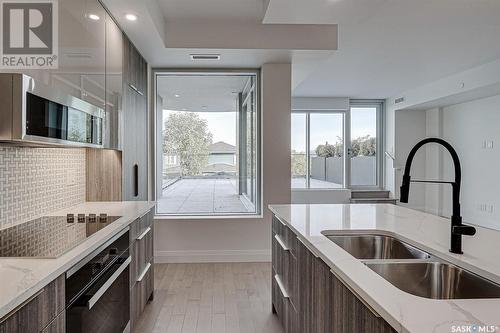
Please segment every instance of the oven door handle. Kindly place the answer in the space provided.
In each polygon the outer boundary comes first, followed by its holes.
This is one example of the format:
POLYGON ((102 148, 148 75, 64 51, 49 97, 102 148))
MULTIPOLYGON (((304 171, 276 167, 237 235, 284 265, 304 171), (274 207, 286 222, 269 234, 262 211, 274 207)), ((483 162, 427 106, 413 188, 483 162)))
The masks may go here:
POLYGON ((131 261, 131 257, 129 256, 113 274, 98 290, 89 300, 88 303, 88 309, 90 310, 99 300, 110 287, 114 282, 120 275, 129 265, 131 261))

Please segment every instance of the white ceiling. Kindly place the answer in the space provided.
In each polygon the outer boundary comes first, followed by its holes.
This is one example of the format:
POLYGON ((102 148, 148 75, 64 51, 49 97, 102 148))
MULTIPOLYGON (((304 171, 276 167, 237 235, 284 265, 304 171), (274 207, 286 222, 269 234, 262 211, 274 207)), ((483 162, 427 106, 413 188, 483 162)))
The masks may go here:
POLYGON ((218 20, 262 20, 264 12, 264 4, 263 0, 177 0, 160 0, 158 2, 164 16, 167 21, 184 20, 201 20, 205 21, 218 20))
POLYGON ((347 96, 357 98, 383 98, 393 96, 401 92, 495 59, 500 57, 500 1, 496 0, 342 0, 335 1, 328 0, 272 0, 265 19, 277 23, 281 22, 308 23, 339 23, 339 49, 296 87, 292 93, 296 96, 347 96))
POLYGON ((132 0, 104 0, 130 37, 154 67, 258 67, 265 62, 291 61, 293 70, 293 96, 345 96, 357 98, 386 98, 406 90, 493 60, 500 58, 500 0, 271 0, 264 16, 264 0, 147 0, 139 2, 132 0), (329 52, 282 50, 197 50, 165 48, 161 41, 161 29, 154 31, 159 26, 158 11, 167 22, 178 20, 184 22, 206 20, 249 20, 260 19, 269 24, 276 23, 339 24, 339 51, 329 52), (188 53, 199 52, 221 52, 222 58, 220 62, 194 63, 189 60, 188 53), (121 18, 126 10, 139 12, 139 20, 133 24, 121 18), (157 5, 157 11, 141 12, 140 4, 157 5))
POLYGON ((249 77, 247 76, 210 76, 202 75, 184 76, 168 75, 159 77, 157 83, 157 89, 159 94, 163 99, 163 109, 182 111, 207 112, 237 112, 237 94, 242 91, 249 77))

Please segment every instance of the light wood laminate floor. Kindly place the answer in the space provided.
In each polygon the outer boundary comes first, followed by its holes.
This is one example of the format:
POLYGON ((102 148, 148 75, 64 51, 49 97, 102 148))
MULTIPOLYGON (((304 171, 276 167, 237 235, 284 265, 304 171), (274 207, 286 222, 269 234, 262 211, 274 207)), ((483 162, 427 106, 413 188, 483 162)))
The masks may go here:
POLYGON ((148 304, 134 332, 181 333, 282 333, 283 329, 277 318, 271 311, 271 263, 209 263, 205 264, 155 264, 155 293, 154 300, 148 304))

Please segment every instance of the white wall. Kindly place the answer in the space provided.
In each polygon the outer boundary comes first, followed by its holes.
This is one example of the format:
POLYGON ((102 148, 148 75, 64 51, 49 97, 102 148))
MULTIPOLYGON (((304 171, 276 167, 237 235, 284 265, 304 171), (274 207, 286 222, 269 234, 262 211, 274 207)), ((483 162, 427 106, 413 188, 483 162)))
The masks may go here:
POLYGON ((290 189, 291 185, 290 161, 291 93, 291 64, 263 64, 261 74, 262 135, 263 145, 263 167, 262 171, 263 181, 263 218, 213 218, 191 219, 164 219, 155 221, 155 261, 160 262, 204 262, 225 261, 271 261, 271 214, 267 207, 269 204, 290 203, 291 199, 290 189))
MULTIPOLYGON (((500 95, 442 108, 442 138, 451 143, 459 155, 462 168, 462 183, 461 200, 462 216, 466 222, 500 229, 500 196, 498 190, 500 186, 500 178, 499 174, 500 166, 500 95), (491 205, 493 208, 492 212, 479 210, 481 204, 491 205), (492 148, 482 147, 485 140, 494 143, 492 148)), ((443 165, 442 170, 436 170, 436 166, 427 166, 436 173, 441 173, 443 179, 454 179, 451 157, 443 150, 443 165)), ((451 190, 448 186, 442 193, 440 210, 444 216, 449 216, 451 209, 451 190)))
MULTIPOLYGON (((396 134, 396 113, 400 110, 427 110, 456 104, 497 95, 500 93, 500 60, 496 60, 464 71, 407 91, 401 93, 386 100, 385 130, 386 132, 386 151, 393 153, 398 145, 396 134), (395 101, 398 98, 404 98, 403 102, 396 104, 395 101)), ((398 171, 394 168, 389 158, 386 158, 385 171, 385 177, 386 189, 390 190, 392 196, 399 198, 398 194, 400 183, 397 178, 398 171)))
MULTIPOLYGON (((500 95, 495 96, 449 106, 427 110, 408 110, 396 112, 396 148, 398 161, 403 161, 402 157, 411 149, 411 141, 427 137, 440 137, 449 142, 456 150, 460 159, 462 170, 461 211, 464 222, 492 228, 500 229, 500 196, 497 191, 500 186, 500 179, 498 172, 500 165, 500 157, 498 144, 500 144, 500 95), (485 147, 485 142, 493 143, 491 148, 485 147), (480 205, 487 205, 483 209, 480 205)), ((412 178, 447 180, 454 180, 454 170, 452 160, 447 150, 438 145, 430 144, 421 148, 420 152, 415 157, 411 172, 412 178)), ((407 206, 434 214, 449 217, 451 213, 452 204, 451 199, 452 195, 451 186, 447 185, 419 184, 412 183, 411 188, 409 202, 407 206)), ((402 171, 396 173, 396 183, 400 185, 402 171)))
MULTIPOLYGON (((402 177, 406 160, 411 149, 422 139, 426 137, 426 115, 425 111, 409 110, 397 111, 395 114, 395 147, 394 151, 395 163, 398 167, 395 174, 395 180, 396 188, 394 189, 396 198, 399 198, 400 186, 402 181, 402 177)), ((412 184, 410 192, 410 201, 408 205, 400 204, 423 210, 425 209, 425 186, 418 184, 412 184)), ((415 156, 412 164, 411 173, 412 178, 417 179, 423 179, 425 176, 426 154, 424 149, 421 149, 415 156)))

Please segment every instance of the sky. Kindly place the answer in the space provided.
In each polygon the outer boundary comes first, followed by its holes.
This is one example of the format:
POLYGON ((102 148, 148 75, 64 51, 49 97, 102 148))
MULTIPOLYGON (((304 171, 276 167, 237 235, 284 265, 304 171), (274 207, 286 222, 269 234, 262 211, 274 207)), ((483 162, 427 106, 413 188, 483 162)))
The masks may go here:
MULTIPOLYGON (((343 137, 343 115, 339 113, 323 114, 325 113, 319 113, 315 114, 311 114, 311 122, 310 126, 311 134, 311 149, 314 150, 318 145, 323 144, 327 141, 332 144, 338 141, 338 137, 343 137)), ((207 121, 209 130, 213 135, 213 142, 222 141, 236 146, 236 112, 198 112, 199 117, 207 121)), ((353 108, 351 112, 351 138, 355 138, 367 135, 374 137, 376 136, 376 110, 373 108, 353 108)), ((305 114, 297 113, 292 114, 292 126, 291 130, 292 148, 297 152, 305 152, 305 137, 306 133, 305 126, 305 114)), ((164 123, 170 113, 177 111, 163 110, 163 115, 164 123)))

